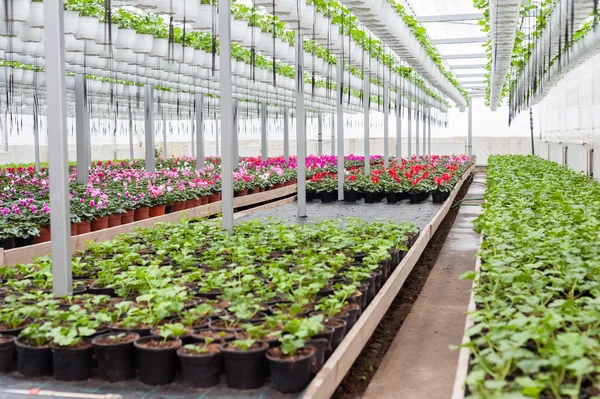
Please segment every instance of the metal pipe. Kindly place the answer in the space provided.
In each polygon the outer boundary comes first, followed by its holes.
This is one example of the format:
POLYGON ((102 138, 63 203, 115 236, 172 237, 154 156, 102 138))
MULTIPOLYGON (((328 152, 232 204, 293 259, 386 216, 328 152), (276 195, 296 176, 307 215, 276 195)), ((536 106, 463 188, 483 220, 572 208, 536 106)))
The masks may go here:
POLYGON ((76 154, 77 176, 77 182, 87 185, 89 178, 89 169, 91 162, 88 158, 88 148, 90 139, 89 122, 89 115, 87 110, 86 89, 86 78, 85 74, 79 73, 75 75, 75 92, 76 136, 76 154))
POLYGON ((237 99, 233 99, 233 130, 232 128, 233 139, 232 148, 228 149, 233 152, 233 165, 234 169, 239 167, 239 122, 239 109, 238 104, 239 104, 237 99))
POLYGON ((431 114, 430 113, 428 120, 428 155, 430 156, 432 155, 431 146, 432 142, 431 131, 431 119, 432 121, 431 114))
POLYGON ((260 106, 261 131, 261 157, 264 162, 268 159, 268 143, 267 120, 267 104, 263 102, 260 106))
POLYGON ((396 96, 396 157, 400 160, 402 157, 402 126, 401 111, 402 97, 399 89, 396 96))
POLYGON ((369 76, 366 72, 364 75, 363 88, 363 94, 364 116, 364 148, 365 170, 365 175, 370 175, 370 83, 369 76))
MULTIPOLYGON (((296 50, 295 58, 296 64, 296 119, 297 141, 297 176, 298 184, 297 191, 298 203, 297 218, 306 218, 306 178, 305 174, 306 152, 306 127, 305 122, 306 120, 304 98, 304 93, 303 44, 303 37, 298 25, 296 32, 295 50, 296 50)), ((301 18, 300 11, 298 8, 299 19, 301 18)))
POLYGON ((420 117, 418 104, 415 110, 416 114, 415 115, 415 125, 416 129, 415 140, 415 150, 416 148, 415 154, 418 158, 420 155, 420 142, 419 144, 420 134, 419 119, 420 117))
POLYGON ((132 114, 131 101, 129 101, 128 111, 129 115, 129 143, 130 157, 130 161, 133 162, 134 160, 134 154, 133 133, 133 121, 132 114))
POLYGON ((284 128, 283 132, 284 136, 283 148, 284 158, 287 161, 285 162, 289 161, 289 111, 288 107, 284 107, 283 110, 283 116, 284 128))
POLYGON ((204 135, 205 135, 204 118, 204 94, 196 94, 196 107, 195 111, 196 117, 196 146, 197 170, 202 170, 205 166, 204 135))
POLYGON ((64 0, 44 1, 44 39, 46 51, 46 58, 47 92, 52 94, 52 101, 48 101, 47 112, 48 148, 51 220, 52 280, 53 293, 56 297, 66 295, 72 291, 71 237, 70 230, 70 204, 68 200, 69 196, 69 177, 67 131, 67 106, 64 35, 64 0))
POLYGON ((317 116, 318 128, 318 135, 317 152, 318 156, 322 156, 323 154, 323 126, 322 113, 318 112, 317 116))
POLYGON ((153 86, 149 84, 144 85, 145 93, 144 101, 145 113, 145 151, 146 171, 153 173, 156 171, 156 163, 154 149, 155 151, 154 136, 154 107, 153 86))
POLYGON ((344 68, 342 60, 338 58, 337 67, 337 103, 336 107, 337 123, 337 153, 338 175, 337 173, 338 181, 338 201, 344 201, 344 190, 343 190, 345 170, 344 165, 344 116, 343 103, 344 99, 343 84, 343 80, 344 68))
POLYGON ((33 124, 34 142, 34 146, 35 168, 36 172, 40 172, 41 167, 40 166, 40 150, 39 127, 39 120, 37 102, 37 93, 36 96, 36 104, 33 109, 33 124))
POLYGON ((168 158, 167 137, 167 125, 166 114, 163 107, 162 113, 163 119, 163 158, 166 160, 168 158))
POLYGON ((231 14, 230 7, 231 3, 230 0, 219 0, 219 26, 220 34, 219 38, 220 44, 219 48, 220 52, 220 97, 221 113, 222 135, 222 163, 221 167, 222 183, 222 225, 224 229, 232 233, 234 225, 233 212, 233 166, 238 164, 239 160, 232 159, 237 148, 237 140, 234 141, 234 137, 237 138, 237 121, 235 120, 237 112, 237 100, 234 105, 232 93, 231 64, 231 37, 230 22, 231 14))
POLYGON ((336 114, 332 112, 331 117, 331 155, 335 156, 336 152, 335 133, 335 118, 336 114))
POLYGON ((423 148, 422 152, 424 156, 427 155, 427 123, 428 113, 425 107, 424 108, 424 112, 422 116, 423 118, 423 148))
POLYGON ((384 166, 385 168, 389 167, 389 105, 388 83, 384 82, 383 92, 384 112, 384 155, 383 153, 384 159, 384 166))

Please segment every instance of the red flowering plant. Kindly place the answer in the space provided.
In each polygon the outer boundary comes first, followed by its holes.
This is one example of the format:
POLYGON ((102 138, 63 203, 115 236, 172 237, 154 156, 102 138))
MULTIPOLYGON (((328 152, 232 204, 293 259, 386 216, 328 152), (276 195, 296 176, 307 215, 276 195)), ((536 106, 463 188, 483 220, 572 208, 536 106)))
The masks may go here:
POLYGON ((344 192, 356 192, 358 193, 363 191, 362 186, 361 180, 359 177, 360 173, 352 171, 354 172, 347 172, 344 179, 344 192))
POLYGON ((307 183, 307 190, 311 192, 315 192, 319 193, 324 192, 331 192, 337 190, 337 175, 333 173, 325 172, 316 172, 307 183))
POLYGON ((442 192, 451 192, 455 184, 452 180, 453 180, 453 176, 447 173, 442 173, 442 175, 440 176, 434 177, 434 182, 436 186, 436 190, 442 192))
POLYGON ((381 178, 381 183, 385 192, 388 193, 400 193, 409 191, 410 186, 407 180, 403 178, 402 174, 397 171, 399 170, 392 168, 382 173, 381 178))
POLYGON ((367 193, 379 193, 383 191, 383 183, 382 185, 380 177, 374 175, 370 175, 370 176, 362 174, 358 178, 361 189, 362 192, 367 193))

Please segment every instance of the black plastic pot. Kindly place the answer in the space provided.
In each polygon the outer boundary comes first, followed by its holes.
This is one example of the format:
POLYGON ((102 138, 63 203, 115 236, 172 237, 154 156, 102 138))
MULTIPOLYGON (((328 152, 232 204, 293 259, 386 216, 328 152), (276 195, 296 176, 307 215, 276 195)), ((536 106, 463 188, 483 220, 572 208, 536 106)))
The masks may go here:
POLYGON ((224 361, 227 384, 229 388, 236 389, 255 389, 261 387, 264 382, 266 374, 267 362, 265 355, 269 346, 265 343, 259 343, 260 349, 246 351, 236 350, 232 350, 230 343, 224 343, 221 348, 224 357, 224 361))
POLYGON ((8 238, 0 240, 0 248, 3 248, 4 250, 13 249, 15 246, 14 239, 12 238, 8 238))
POLYGON ((116 294, 113 288, 110 288, 96 287, 91 286, 87 288, 87 292, 86 293, 94 295, 107 295, 111 297, 116 297, 116 294))
POLYGON ((408 198, 410 203, 413 204, 418 204, 424 201, 429 197, 429 193, 408 193, 408 198))
MULTIPOLYGON (((329 340, 326 338, 313 338, 305 341, 305 346, 311 346, 315 348, 315 352, 311 362, 311 374, 314 376, 320 371, 324 364, 325 360, 326 353, 329 346, 329 340)), ((333 333, 333 328, 330 332, 333 333)))
POLYGON ((365 308, 369 305, 377 293, 376 279, 375 275, 372 274, 371 276, 364 281, 368 283, 368 286, 366 304, 365 308))
POLYGON ((170 337, 167 339, 170 341, 176 341, 177 345, 173 347, 146 347, 142 345, 152 341, 158 341, 163 339, 160 337, 149 336, 140 338, 133 343, 136 350, 138 369, 138 376, 141 382, 150 385, 165 385, 174 381, 176 368, 177 356, 176 352, 181 346, 181 342, 178 338, 170 337))
POLYGON ((208 388, 219 384, 221 376, 224 370, 223 354, 219 353, 195 354, 193 355, 182 353, 182 347, 176 352, 181 365, 183 382, 187 385, 196 388, 208 388))
POLYGON ((49 346, 37 347, 28 346, 18 339, 15 342, 17 354, 17 372, 23 376, 31 378, 52 375, 52 352, 49 346))
POLYGON ((391 192, 393 193, 386 193, 386 197, 387 203, 392 204, 396 204, 399 200, 400 198, 399 193, 395 193, 391 192))
POLYGON ((129 380, 135 378, 134 341, 138 339, 140 335, 133 333, 128 334, 134 335, 129 342, 120 343, 111 345, 103 343, 102 340, 110 336, 118 335, 120 333, 109 333, 97 337, 92 340, 101 375, 103 379, 111 382, 115 382, 129 380))
POLYGON ((306 198, 307 202, 309 202, 315 199, 317 199, 319 198, 319 194, 311 191, 306 191, 306 198))
POLYGON ((299 357, 292 362, 283 358, 273 356, 274 353, 279 350, 275 348, 268 351, 267 356, 271 372, 271 377, 274 389, 283 393, 296 393, 302 391, 309 383, 311 378, 312 362, 315 352, 314 348, 307 347, 305 355, 299 357))
POLYGON ((348 311, 348 317, 346 321, 347 322, 346 329, 346 333, 350 331, 357 320, 359 316, 360 312, 360 307, 357 306, 349 308, 348 311))
POLYGON ((437 190, 433 191, 432 194, 433 204, 441 204, 443 203, 449 198, 450 192, 441 192, 437 190))
POLYGON ((320 195, 321 203, 331 203, 337 201, 337 191, 330 191, 328 192, 321 192, 320 195))
POLYGON ((54 378, 59 381, 83 381, 89 379, 92 363, 93 348, 90 344, 80 347, 63 347, 55 345, 51 345, 54 370, 54 378))
POLYGON ((375 287, 376 292, 379 292, 383 284, 382 283, 382 272, 380 269, 376 269, 371 271, 371 274, 375 276, 375 287))
POLYGON ((0 342, 0 373, 5 373, 11 371, 13 367, 13 363, 15 348, 15 343, 16 337, 12 336, 2 336, 2 342, 0 342))
POLYGON ((360 198, 360 194, 358 192, 354 191, 344 191, 344 200, 345 202, 354 203, 360 198))
POLYGON ((18 248, 28 246, 33 244, 34 242, 35 237, 21 238, 18 237, 14 239, 14 247, 18 248))
POLYGON ((339 345, 342 341, 345 336, 346 332, 346 321, 343 320, 338 318, 333 318, 333 320, 337 321, 339 325, 335 326, 328 326, 333 328, 334 330, 331 343, 331 347, 332 351, 336 351, 335 350, 339 345))
POLYGON ((135 333, 139 335, 140 337, 144 337, 149 336, 152 329, 151 327, 149 328, 139 328, 127 329, 122 327, 116 326, 110 326, 110 330, 111 332, 120 333, 135 333))
POLYGON ((365 203, 370 204, 374 203, 379 202, 381 198, 380 199, 379 193, 374 193, 366 192, 364 193, 365 203))

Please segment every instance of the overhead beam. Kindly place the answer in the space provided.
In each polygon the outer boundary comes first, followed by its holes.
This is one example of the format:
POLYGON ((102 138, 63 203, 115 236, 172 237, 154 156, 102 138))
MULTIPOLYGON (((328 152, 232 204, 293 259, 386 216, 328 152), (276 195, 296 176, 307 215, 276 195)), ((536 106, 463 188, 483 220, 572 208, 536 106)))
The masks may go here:
POLYGON ((486 59, 487 55, 484 53, 472 53, 470 54, 454 54, 450 55, 450 54, 446 55, 442 55, 442 58, 446 60, 450 60, 469 59, 480 59, 478 58, 486 59))
POLYGON ((475 64, 455 65, 451 65, 450 68, 453 69, 483 69, 485 68, 485 64, 481 63, 483 64, 475 64))
POLYGON ((432 44, 437 45, 463 44, 478 43, 486 43, 488 40, 488 38, 484 36, 482 37, 471 37, 455 38, 437 39, 431 40, 432 44))
POLYGON ((472 78, 485 77, 485 73, 474 73, 470 74, 455 74, 455 77, 459 79, 462 78, 472 78))
POLYGON ((420 16, 416 18, 419 23, 432 23, 447 22, 470 21, 475 21, 483 17, 483 13, 470 13, 468 14, 458 14, 442 15, 420 16))

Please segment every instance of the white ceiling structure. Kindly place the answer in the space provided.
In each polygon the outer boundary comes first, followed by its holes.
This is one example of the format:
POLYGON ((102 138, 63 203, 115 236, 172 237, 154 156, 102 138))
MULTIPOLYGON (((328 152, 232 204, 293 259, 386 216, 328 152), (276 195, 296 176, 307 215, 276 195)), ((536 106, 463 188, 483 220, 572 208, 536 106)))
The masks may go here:
POLYGON ((487 61, 483 44, 489 40, 478 24, 477 18, 481 16, 481 12, 475 9, 472 0, 403 0, 409 9, 413 10, 419 21, 427 30, 428 34, 444 59, 447 67, 451 68, 465 89, 473 96, 485 94, 484 74, 486 73, 484 66, 487 61))

